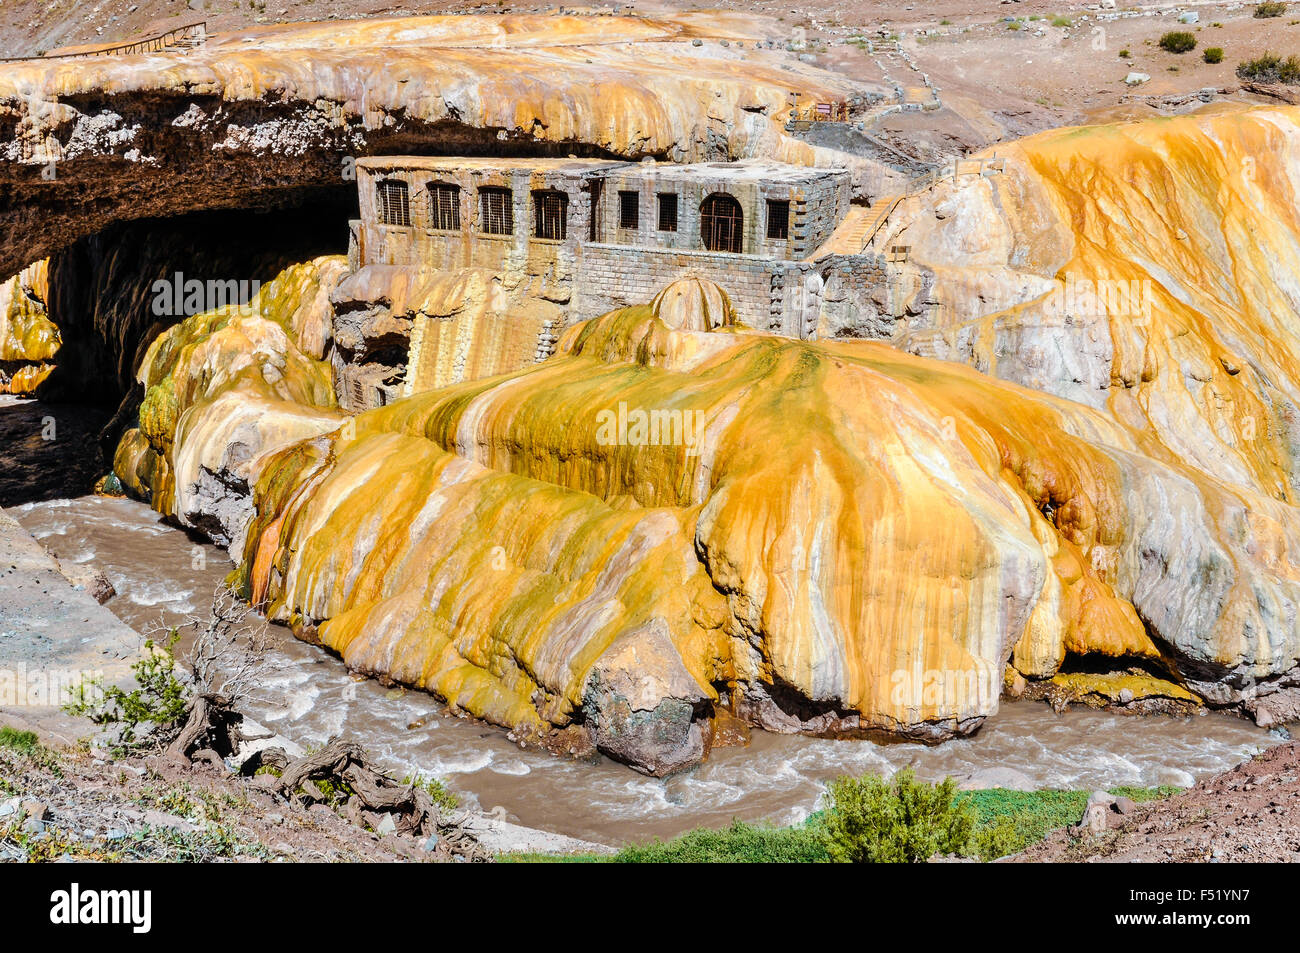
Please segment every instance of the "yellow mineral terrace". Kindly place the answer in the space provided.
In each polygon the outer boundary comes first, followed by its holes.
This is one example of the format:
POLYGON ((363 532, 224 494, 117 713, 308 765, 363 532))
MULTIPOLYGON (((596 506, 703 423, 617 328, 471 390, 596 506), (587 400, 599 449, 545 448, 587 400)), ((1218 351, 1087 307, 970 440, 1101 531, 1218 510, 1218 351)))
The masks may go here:
MULTIPOLYGON (((971 732, 996 711, 1005 678, 1048 680, 1071 658, 1144 666, 1167 680, 1171 697, 1251 708, 1242 679, 1284 692, 1300 658, 1295 402, 1300 383, 1294 280, 1300 265, 1296 110, 1264 110, 1045 133, 1010 149, 1004 174, 936 185, 916 197, 889 230, 934 277, 932 327, 901 325, 890 340, 791 339, 741 325, 724 287, 688 277, 650 301, 567 327, 550 359, 513 373, 429 390, 354 416, 338 411, 326 361, 330 291, 347 266, 324 258, 286 271, 249 307, 190 318, 156 340, 139 374, 147 390, 138 428, 122 439, 115 467, 123 482, 162 510, 230 545, 244 593, 270 616, 340 655, 352 669, 432 691, 456 709, 533 736, 587 730, 602 751, 650 774, 665 774, 705 757, 722 713, 775 731, 938 740, 971 732), (1095 291, 1122 280, 1126 297, 1095 291)), ((1072 673, 1061 681, 1082 693, 1110 691, 1072 673)))

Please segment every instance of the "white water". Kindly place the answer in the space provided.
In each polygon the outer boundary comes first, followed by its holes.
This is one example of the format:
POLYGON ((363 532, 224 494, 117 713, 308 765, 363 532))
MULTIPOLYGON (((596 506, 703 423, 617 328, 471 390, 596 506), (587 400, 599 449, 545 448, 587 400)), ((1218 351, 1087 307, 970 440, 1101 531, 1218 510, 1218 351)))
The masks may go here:
MULTIPOLYGON (((825 780, 845 773, 886 772, 911 764, 924 779, 966 775, 981 768, 1011 767, 1025 774, 1041 787, 1093 788, 1120 785, 1185 785, 1236 763, 1278 740, 1248 722, 1217 714, 1185 719, 1121 716, 1079 709, 1059 716, 1043 703, 1006 704, 975 737, 935 747, 810 739, 756 733, 751 747, 714 750, 709 763, 668 779, 647 779, 613 762, 575 763, 515 746, 499 728, 447 716, 432 696, 355 680, 335 657, 293 639, 283 628, 274 627, 276 664, 249 708, 252 716, 302 744, 318 744, 339 733, 356 739, 387 764, 444 778, 468 802, 489 810, 499 805, 520 823, 609 843, 673 834, 698 825, 723 826, 735 817, 793 822, 813 811, 825 780)), ((225 553, 164 524, 146 505, 127 500, 87 497, 23 505, 11 512, 60 559, 93 563, 107 573, 119 594, 107 606, 137 630, 182 622, 187 614, 203 612, 231 565, 225 553)))

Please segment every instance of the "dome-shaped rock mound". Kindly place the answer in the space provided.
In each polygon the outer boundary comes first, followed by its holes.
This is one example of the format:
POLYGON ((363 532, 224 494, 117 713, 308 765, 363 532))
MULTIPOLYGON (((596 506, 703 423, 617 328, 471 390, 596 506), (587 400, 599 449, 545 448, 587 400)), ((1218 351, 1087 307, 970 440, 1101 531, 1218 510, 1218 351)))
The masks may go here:
POLYGON ((651 304, 653 315, 671 329, 683 331, 710 331, 718 327, 731 326, 736 323, 736 313, 729 296, 723 288, 713 281, 694 277, 686 277, 673 282, 656 295, 651 304))

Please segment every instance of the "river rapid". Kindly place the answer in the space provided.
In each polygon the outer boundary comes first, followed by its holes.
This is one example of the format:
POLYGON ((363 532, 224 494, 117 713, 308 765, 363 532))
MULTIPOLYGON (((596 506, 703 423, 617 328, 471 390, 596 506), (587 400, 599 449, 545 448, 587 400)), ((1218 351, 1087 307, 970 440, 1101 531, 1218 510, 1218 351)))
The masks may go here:
MULTIPOLYGON (((715 749, 707 763, 667 779, 648 779, 604 758, 597 764, 567 761, 513 744, 497 727, 449 715, 432 696, 354 678, 337 658, 293 638, 286 628, 271 625, 273 663, 262 687, 245 707, 251 716, 301 744, 321 744, 337 733, 352 737, 393 768, 441 777, 468 803, 489 811, 499 807, 521 824, 608 843, 675 834, 699 825, 722 826, 736 818, 794 823, 815 809, 824 781, 844 773, 888 772, 911 764, 922 778, 962 777, 985 768, 1014 768, 1040 787, 1089 788, 1122 785, 1186 785, 1232 765, 1281 740, 1245 720, 1213 714, 1184 719, 1114 715, 1079 708, 1058 716, 1043 702, 1005 703, 976 736, 934 747, 813 739, 755 732, 750 747, 715 749)), ((106 573, 119 593, 106 606, 137 631, 183 623, 188 615, 203 613, 232 565, 225 552, 169 525, 144 504, 126 499, 87 496, 25 503, 9 511, 60 560, 95 565, 106 573)))

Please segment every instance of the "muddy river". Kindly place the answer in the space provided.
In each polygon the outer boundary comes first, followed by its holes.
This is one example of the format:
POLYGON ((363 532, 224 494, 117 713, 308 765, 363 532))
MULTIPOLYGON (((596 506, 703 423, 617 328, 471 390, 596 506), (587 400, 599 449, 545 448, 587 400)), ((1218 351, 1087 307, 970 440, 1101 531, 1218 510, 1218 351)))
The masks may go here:
MULTIPOLYGON (((665 780, 647 779, 614 762, 574 763, 515 746, 499 728, 446 715, 432 696, 353 679, 338 659, 294 639, 286 629, 272 625, 275 663, 258 696, 248 706, 251 715, 301 744, 318 744, 341 732, 356 739, 389 765, 443 777, 467 802, 489 810, 500 807, 522 824, 610 843, 654 835, 668 836, 698 825, 725 825, 734 817, 793 823, 814 809, 824 781, 837 775, 914 766, 921 777, 933 779, 995 767, 1015 768, 1043 787, 1184 784, 1232 765, 1279 739, 1249 723, 1230 716, 1208 715, 1187 719, 1135 718, 1083 710, 1057 715, 1044 703, 1006 703, 975 737, 932 748, 909 744, 883 746, 863 741, 829 741, 756 733, 751 747, 718 749, 706 765, 665 780)), ((106 572, 119 593, 107 606, 138 631, 182 622, 189 613, 202 613, 231 566, 224 552, 164 523, 148 506, 130 500, 89 497, 28 502, 9 511, 62 560, 93 563, 106 572)))

